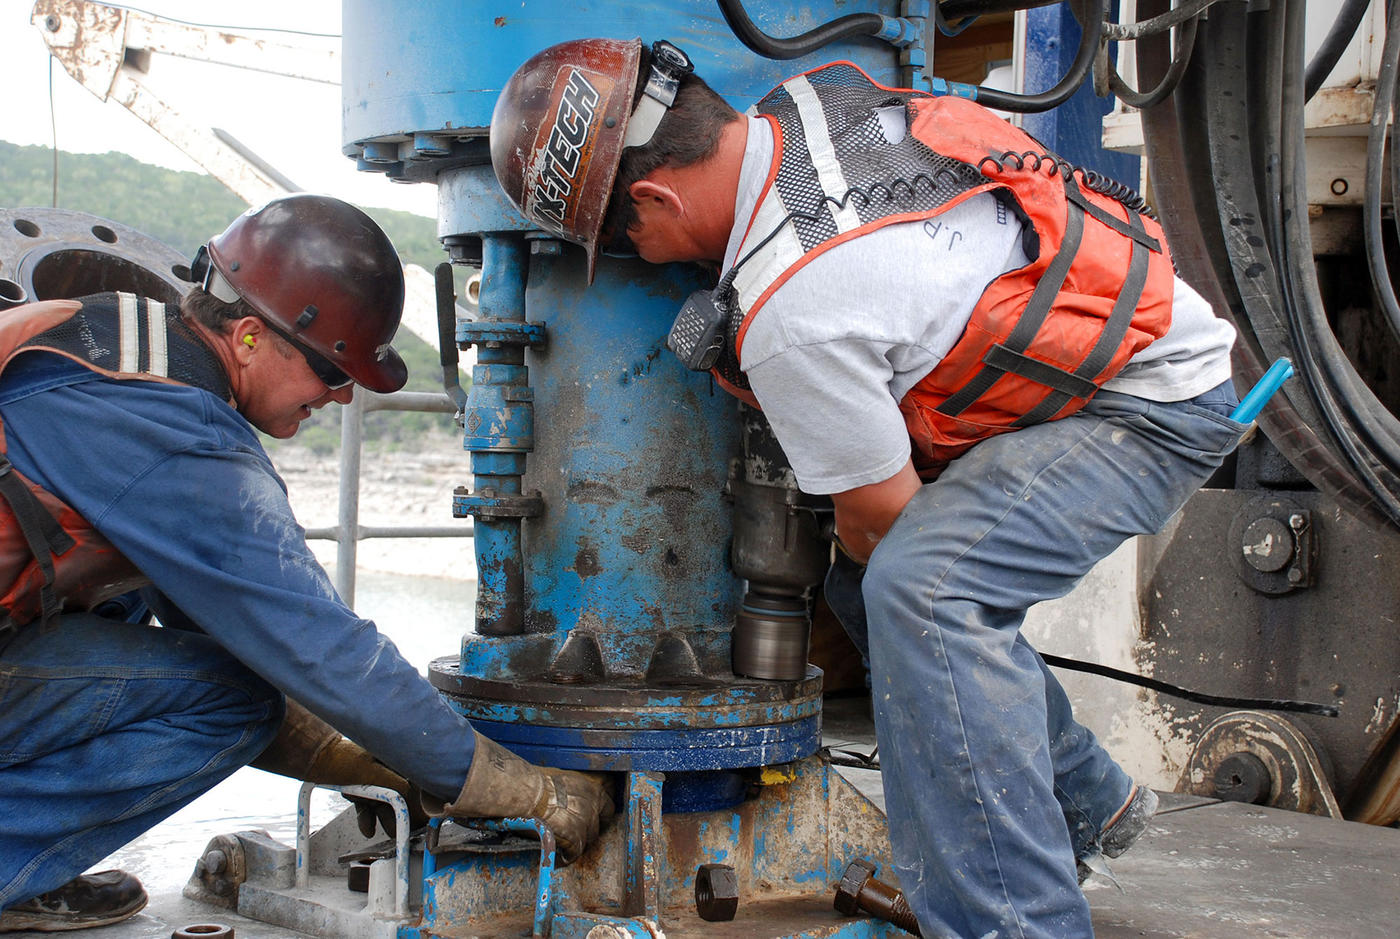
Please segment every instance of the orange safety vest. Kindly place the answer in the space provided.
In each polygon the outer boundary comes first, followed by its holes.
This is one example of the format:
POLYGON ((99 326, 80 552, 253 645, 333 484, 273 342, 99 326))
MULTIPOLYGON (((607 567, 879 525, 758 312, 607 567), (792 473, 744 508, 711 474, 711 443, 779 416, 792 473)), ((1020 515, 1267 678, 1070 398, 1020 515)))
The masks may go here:
POLYGON ((812 259, 832 247, 892 223, 930 219, 980 192, 991 192, 1022 219, 1028 265, 995 278, 984 290, 962 335, 944 359, 898 402, 913 444, 915 466, 925 478, 935 477, 946 463, 986 437, 1073 414, 1141 349, 1168 332, 1175 274, 1162 230, 1129 190, 1059 160, 1022 131, 971 101, 879 86, 857 67, 842 61, 790 79, 759 102, 756 112, 774 126, 774 160, 739 252, 740 260, 720 284, 731 311, 730 336, 714 374, 727 389, 756 405, 740 368, 745 332, 771 295, 812 259), (879 128, 876 108, 903 105, 909 132, 899 144, 890 144, 879 128))
MULTIPOLYGON (((114 546, 63 500, 20 474, 5 456, 4 427, 0 422, 0 648, 18 628, 40 619, 46 624, 59 612, 85 610, 150 582, 114 546)), ((213 352, 165 305, 128 294, 101 294, 77 300, 44 301, 13 308, 0 321, 0 374, 21 352, 43 350, 60 354, 107 377, 195 385, 229 400, 227 377, 213 352)))

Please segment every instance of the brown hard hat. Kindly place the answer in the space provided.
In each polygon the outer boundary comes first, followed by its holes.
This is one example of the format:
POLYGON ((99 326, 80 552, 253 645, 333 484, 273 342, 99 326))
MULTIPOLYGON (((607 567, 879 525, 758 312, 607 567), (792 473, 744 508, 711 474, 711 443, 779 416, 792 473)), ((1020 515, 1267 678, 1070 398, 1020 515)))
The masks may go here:
POLYGON ((587 254, 589 283, 593 279, 599 247, 599 236, 618 169, 637 79, 642 45, 640 40, 583 39, 561 43, 536 54, 517 70, 503 90, 495 107, 490 130, 490 149, 494 172, 506 193, 523 215, 546 231, 583 246, 587 254))
POLYGON ((367 214, 346 202, 324 195, 296 194, 275 199, 238 217, 206 246, 211 263, 229 287, 278 329, 323 356, 357 383, 376 392, 392 392, 404 386, 407 376, 406 366, 391 344, 402 317, 405 292, 402 264, 388 237, 367 214))

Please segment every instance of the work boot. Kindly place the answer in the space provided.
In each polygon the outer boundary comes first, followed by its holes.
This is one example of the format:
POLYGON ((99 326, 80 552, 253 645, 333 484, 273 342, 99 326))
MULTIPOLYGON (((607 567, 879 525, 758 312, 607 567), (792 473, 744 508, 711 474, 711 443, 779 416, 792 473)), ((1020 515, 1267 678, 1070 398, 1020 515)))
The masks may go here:
POLYGON ((1125 853, 1145 832, 1158 807, 1159 800, 1157 794, 1147 786, 1137 786, 1124 806, 1099 836, 1099 850, 1084 858, 1077 859, 1078 882, 1082 885, 1097 868, 1096 864, 1103 867, 1101 856, 1116 858, 1125 853))
POLYGON ((64 885, 0 912, 0 933, 27 931, 46 932, 68 931, 113 924, 129 918, 145 907, 148 897, 137 878, 119 870, 109 870, 78 877, 64 885))

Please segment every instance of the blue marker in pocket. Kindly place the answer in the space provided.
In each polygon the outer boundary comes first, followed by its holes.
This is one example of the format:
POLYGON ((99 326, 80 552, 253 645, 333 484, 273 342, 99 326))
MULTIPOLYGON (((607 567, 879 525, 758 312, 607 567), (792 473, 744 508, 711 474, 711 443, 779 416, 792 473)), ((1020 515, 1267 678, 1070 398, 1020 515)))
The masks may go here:
POLYGON ((1291 361, 1287 358, 1278 358, 1270 367, 1252 389, 1248 392, 1230 415, 1231 419, 1237 422, 1247 424, 1254 421, 1266 403, 1288 378, 1293 375, 1294 371, 1291 361))

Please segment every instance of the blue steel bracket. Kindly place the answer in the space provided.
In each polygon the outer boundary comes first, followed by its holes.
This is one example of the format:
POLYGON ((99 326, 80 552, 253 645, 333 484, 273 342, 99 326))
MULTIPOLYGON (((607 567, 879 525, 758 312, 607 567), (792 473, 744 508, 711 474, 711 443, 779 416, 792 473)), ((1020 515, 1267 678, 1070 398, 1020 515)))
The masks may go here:
POLYGON ((900 48, 899 61, 903 83, 911 89, 928 90, 930 86, 930 60, 933 43, 931 25, 934 21, 930 5, 933 0, 901 0, 899 10, 902 22, 910 24, 910 29, 906 31, 907 41, 895 45, 900 48))
POLYGON ((495 489, 483 488, 473 494, 465 487, 457 487, 454 491, 452 511, 454 519, 468 517, 484 519, 530 518, 540 516, 544 510, 544 502, 540 493, 524 494, 498 493, 495 489))
MULTIPOLYGON (((540 856, 537 886, 533 913, 532 936, 547 939, 551 936, 551 921, 555 913, 553 878, 556 860, 556 845, 554 836, 547 826, 539 820, 523 818, 492 819, 480 818, 454 818, 453 820, 467 827, 482 831, 533 834, 538 837, 540 844, 540 856)), ((429 878, 437 872, 436 854, 439 844, 442 818, 430 819, 425 846, 423 870, 424 888, 427 897, 429 878)))
POLYGON ((465 350, 474 344, 496 347, 507 345, 539 346, 547 343, 547 329, 544 323, 532 323, 494 319, 466 320, 457 324, 456 337, 459 347, 465 350))

